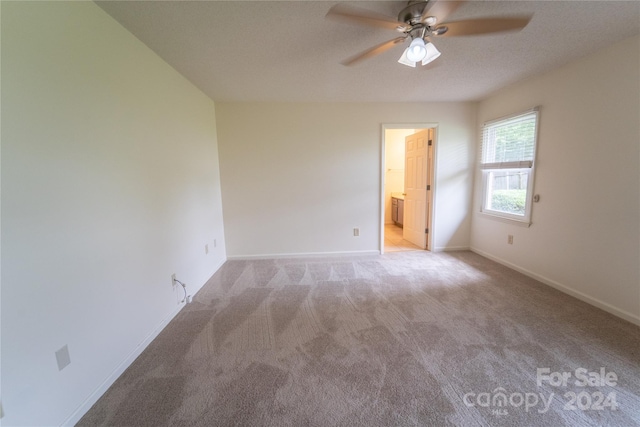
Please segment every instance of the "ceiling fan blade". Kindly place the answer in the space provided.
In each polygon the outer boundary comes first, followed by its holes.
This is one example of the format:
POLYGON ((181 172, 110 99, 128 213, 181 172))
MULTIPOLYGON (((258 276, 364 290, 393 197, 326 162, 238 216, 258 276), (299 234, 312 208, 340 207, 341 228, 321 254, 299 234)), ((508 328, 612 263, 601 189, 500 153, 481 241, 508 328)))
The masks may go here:
POLYGON ((379 13, 364 9, 347 6, 343 4, 337 4, 330 9, 326 15, 327 18, 342 20, 347 20, 373 26, 381 27, 395 30, 399 27, 406 28, 408 24, 395 20, 395 19, 379 13))
POLYGON ((421 18, 421 22, 425 22, 425 19, 430 16, 436 17, 438 22, 442 22, 446 20, 447 17, 462 5, 465 1, 444 1, 430 0, 422 14, 421 18))
POLYGON ((475 35, 511 31, 517 31, 523 29, 529 22, 532 16, 519 16, 521 17, 501 18, 485 18, 464 20, 444 23, 436 27, 436 31, 442 27, 446 27, 447 31, 441 34, 436 34, 440 37, 463 36, 475 35))
POLYGON ((405 41, 407 37, 399 37, 380 44, 351 57, 341 62, 344 65, 349 66, 361 61, 382 53, 388 50, 393 47, 397 44, 405 41))

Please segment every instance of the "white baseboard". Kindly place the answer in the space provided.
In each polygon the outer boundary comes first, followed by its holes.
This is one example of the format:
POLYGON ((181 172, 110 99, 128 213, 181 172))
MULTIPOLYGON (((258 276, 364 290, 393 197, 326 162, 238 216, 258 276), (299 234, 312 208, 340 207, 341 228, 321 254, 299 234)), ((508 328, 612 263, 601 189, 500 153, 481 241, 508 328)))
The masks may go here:
POLYGON ((571 288, 556 281, 523 268, 517 265, 473 247, 469 250, 491 260, 508 267, 558 290, 562 292, 603 310, 632 323, 640 326, 640 316, 635 315, 624 310, 618 308, 591 296, 571 288))
POLYGON ((444 247, 437 247, 432 251, 437 252, 445 252, 464 251, 469 251, 471 247, 467 246, 456 246, 450 247, 446 246, 444 247))
POLYGON ((108 389, 159 334, 178 313, 184 308, 184 304, 180 304, 175 310, 162 320, 158 326, 133 350, 95 390, 62 424, 62 426, 74 426, 88 411, 108 389))
POLYGON ((367 251, 353 251, 331 252, 319 252, 297 253, 262 254, 252 255, 240 255, 228 256, 228 260, 248 260, 271 259, 296 258, 305 258, 328 257, 351 256, 365 256, 378 255, 381 253, 377 250, 371 250, 367 251))
MULTIPOLYGON (((143 340, 112 372, 94 391, 62 424, 62 426, 74 426, 89 410, 108 389, 150 344, 185 306, 185 304, 180 304, 153 329, 143 340)), ((213 270, 213 274, 219 270, 226 260, 225 258, 217 264, 213 270)), ((198 288, 193 291, 194 294, 204 286, 207 280, 198 288)))

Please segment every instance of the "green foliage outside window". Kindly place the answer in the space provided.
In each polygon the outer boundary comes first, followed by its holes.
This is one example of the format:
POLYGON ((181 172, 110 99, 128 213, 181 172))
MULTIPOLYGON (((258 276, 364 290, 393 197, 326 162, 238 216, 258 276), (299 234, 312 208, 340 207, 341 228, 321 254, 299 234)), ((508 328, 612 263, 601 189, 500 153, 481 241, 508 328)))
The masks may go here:
POLYGON ((491 209, 512 214, 524 215, 526 202, 526 189, 511 189, 507 190, 494 190, 491 195, 491 209))

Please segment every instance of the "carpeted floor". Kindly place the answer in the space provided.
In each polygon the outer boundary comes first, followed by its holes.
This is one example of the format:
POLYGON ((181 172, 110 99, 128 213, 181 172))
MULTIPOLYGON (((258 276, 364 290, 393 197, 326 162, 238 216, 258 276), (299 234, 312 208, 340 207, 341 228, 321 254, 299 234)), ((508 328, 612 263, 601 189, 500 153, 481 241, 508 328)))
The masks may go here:
POLYGON ((418 426, 602 426, 640 426, 640 328, 472 253, 431 253, 422 251, 395 253, 370 257, 228 261, 80 421, 79 426, 418 426))

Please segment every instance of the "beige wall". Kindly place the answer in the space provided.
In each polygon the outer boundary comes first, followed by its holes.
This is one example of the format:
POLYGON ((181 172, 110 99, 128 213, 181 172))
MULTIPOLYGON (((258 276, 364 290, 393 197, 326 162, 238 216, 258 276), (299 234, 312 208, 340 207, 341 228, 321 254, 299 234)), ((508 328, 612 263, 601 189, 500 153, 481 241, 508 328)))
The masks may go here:
POLYGON ((521 270, 569 293, 640 324, 640 279, 638 266, 640 259, 640 71, 640 39, 636 37, 625 41, 557 70, 505 89, 491 96, 479 105, 478 123, 536 106, 541 106, 535 193, 540 195, 540 202, 533 205, 531 228, 524 228, 495 221, 478 214, 480 203, 480 184, 476 185, 471 243, 474 250, 521 270), (507 245, 507 234, 514 235, 514 245, 507 245))
POLYGON ((386 123, 438 123, 437 148, 436 208, 434 234, 436 249, 468 248, 469 244, 471 194, 475 151, 473 133, 474 105, 470 103, 398 104, 359 103, 313 104, 247 103, 216 103, 220 149, 222 189, 228 256, 233 257, 318 253, 375 252, 379 250, 381 215, 381 151, 382 125, 386 123), (360 228, 360 237, 353 237, 353 228, 360 228))
POLYGON ((225 260, 214 103, 91 2, 2 2, 2 166, 2 325, 2 426, 51 426, 74 423, 181 307, 179 289, 172 289, 170 275, 175 272, 194 294, 225 260), (68 344, 71 362, 62 372, 57 369, 55 351, 68 344), (212 250, 205 256, 204 244, 212 250))

